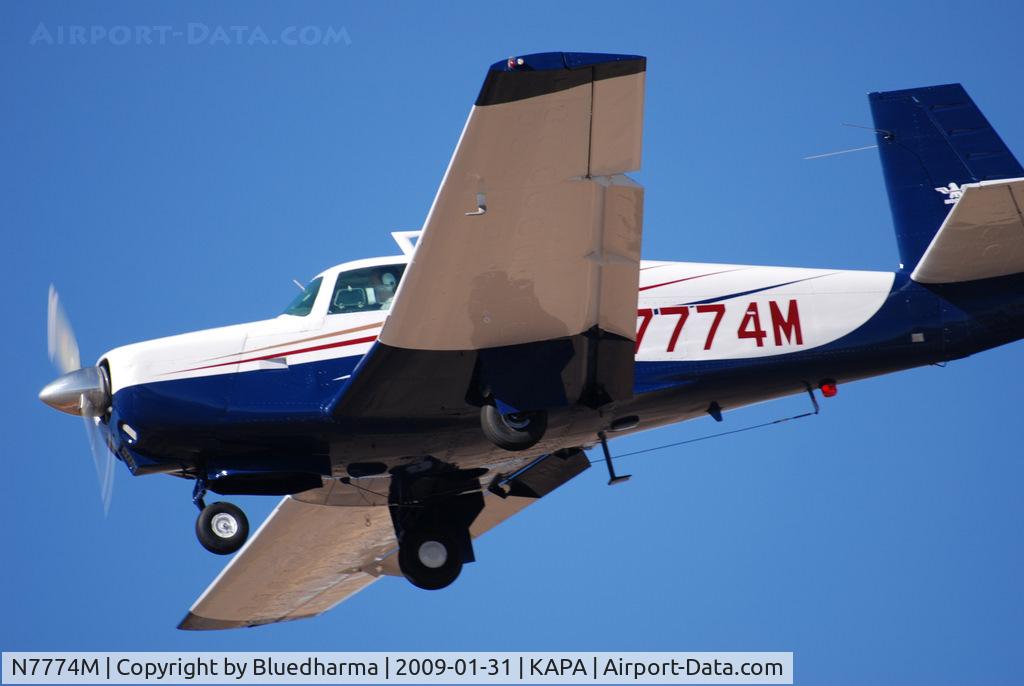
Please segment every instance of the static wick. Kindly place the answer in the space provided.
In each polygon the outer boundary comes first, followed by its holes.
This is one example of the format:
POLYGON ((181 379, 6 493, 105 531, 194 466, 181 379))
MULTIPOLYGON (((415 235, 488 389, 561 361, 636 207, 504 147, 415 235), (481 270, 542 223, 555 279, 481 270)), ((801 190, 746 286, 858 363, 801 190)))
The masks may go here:
POLYGON ((305 286, 299 281, 298 280, 293 278, 292 281, 300 290, 300 291, 304 291, 305 290, 305 286))

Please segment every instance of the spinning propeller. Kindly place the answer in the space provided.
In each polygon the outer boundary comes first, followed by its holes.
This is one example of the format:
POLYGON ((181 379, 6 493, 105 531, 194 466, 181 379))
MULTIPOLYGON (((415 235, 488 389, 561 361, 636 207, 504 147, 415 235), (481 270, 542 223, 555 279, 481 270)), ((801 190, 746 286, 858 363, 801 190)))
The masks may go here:
POLYGON ((52 284, 49 289, 48 312, 48 350, 50 359, 61 375, 43 388, 39 395, 40 400, 58 410, 83 417, 91 452, 99 481, 101 498, 105 516, 109 509, 113 487, 115 459, 99 429, 100 419, 110 407, 111 398, 109 377, 106 369, 98 366, 81 367, 79 348, 73 331, 55 288, 52 284))

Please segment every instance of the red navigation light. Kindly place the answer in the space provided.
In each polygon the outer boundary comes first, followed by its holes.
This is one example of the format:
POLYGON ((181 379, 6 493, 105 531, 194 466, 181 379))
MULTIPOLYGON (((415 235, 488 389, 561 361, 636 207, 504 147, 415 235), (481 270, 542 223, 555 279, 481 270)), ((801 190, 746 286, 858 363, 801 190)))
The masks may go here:
POLYGON ((820 382, 819 387, 824 397, 829 398, 836 396, 838 392, 837 383, 830 381, 820 382))

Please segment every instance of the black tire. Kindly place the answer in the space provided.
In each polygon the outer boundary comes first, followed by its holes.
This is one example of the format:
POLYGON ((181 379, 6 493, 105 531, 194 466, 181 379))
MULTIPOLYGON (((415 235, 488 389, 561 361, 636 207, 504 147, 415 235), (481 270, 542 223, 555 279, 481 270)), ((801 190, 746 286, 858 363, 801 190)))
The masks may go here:
POLYGON ((543 411, 522 412, 506 416, 501 414, 495 405, 487 404, 481 407, 480 422, 483 433, 494 445, 508 451, 520 451, 528 449, 537 444, 543 437, 547 428, 547 413, 543 411))
POLYGON ((236 506, 227 502, 216 502, 205 507, 200 513, 196 521, 196 534, 202 546, 212 553, 226 555, 236 552, 245 542, 249 533, 249 524, 244 512, 236 506))
POLYGON ((405 577, 414 585, 424 590, 439 590, 453 583, 460 573, 463 565, 461 550, 456 536, 442 530, 426 529, 425 530, 404 532, 400 541, 398 560, 400 569, 405 577))

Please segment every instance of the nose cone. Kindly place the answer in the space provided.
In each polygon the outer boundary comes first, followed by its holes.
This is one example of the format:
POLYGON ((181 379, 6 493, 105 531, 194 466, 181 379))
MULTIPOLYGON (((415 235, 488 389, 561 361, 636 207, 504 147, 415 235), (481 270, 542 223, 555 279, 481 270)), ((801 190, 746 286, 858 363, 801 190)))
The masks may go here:
POLYGON ((105 373, 100 367, 88 367, 65 374, 45 386, 39 393, 40 400, 58 410, 74 415, 97 416, 103 413, 109 405, 109 387, 105 373))

